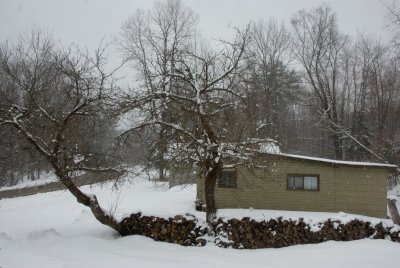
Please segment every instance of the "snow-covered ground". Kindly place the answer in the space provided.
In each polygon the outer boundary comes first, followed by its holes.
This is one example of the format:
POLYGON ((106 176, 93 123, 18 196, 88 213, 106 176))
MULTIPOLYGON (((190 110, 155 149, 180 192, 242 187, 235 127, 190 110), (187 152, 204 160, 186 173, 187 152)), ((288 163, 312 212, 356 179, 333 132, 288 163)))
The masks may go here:
POLYGON ((400 200, 400 184, 398 185, 392 189, 388 191, 388 196, 392 196, 396 197, 396 200, 397 198, 399 202, 400 200))
MULTIPOLYGON (((329 242, 313 245, 301 245, 278 249, 241 250, 219 248, 211 243, 204 247, 187 247, 155 241, 139 236, 116 238, 113 231, 95 220, 88 209, 78 204, 68 191, 60 191, 25 197, 0 200, 0 268, 40 267, 44 268, 73 267, 191 267, 297 267, 336 267, 398 267, 398 255, 400 251, 400 244, 385 240, 373 240, 367 239, 349 242, 329 242)), ((119 218, 128 213, 141 211, 145 214, 169 217, 178 214, 191 213, 204 220, 204 213, 194 211, 195 186, 169 188, 164 184, 157 185, 144 179, 137 179, 111 191, 112 184, 81 187, 86 192, 96 194, 105 209, 110 209, 119 218)), ((220 210, 219 216, 232 217, 250 216, 258 218, 266 218, 280 216, 296 218, 300 216, 309 221, 317 221, 329 218, 351 219, 357 216, 340 213, 313 213, 258 210, 230 210, 220 210)))
POLYGON ((24 188, 37 186, 57 181, 57 177, 55 176, 54 172, 50 171, 51 172, 42 172, 39 179, 33 181, 28 179, 28 176, 23 176, 22 181, 15 185, 11 186, 0 187, 0 191, 3 190, 8 190, 24 188))

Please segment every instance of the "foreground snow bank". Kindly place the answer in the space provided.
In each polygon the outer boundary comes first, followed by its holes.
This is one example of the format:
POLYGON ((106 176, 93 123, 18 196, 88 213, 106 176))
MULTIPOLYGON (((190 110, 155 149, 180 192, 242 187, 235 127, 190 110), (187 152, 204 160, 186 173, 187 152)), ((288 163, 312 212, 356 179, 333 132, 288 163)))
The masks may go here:
MULTIPOLYGON (((247 267, 294 267, 298 268, 307 267, 345 268, 350 267, 397 267, 400 245, 386 240, 374 240, 366 239, 349 242, 328 242, 319 244, 296 246, 278 249, 261 249, 249 251, 245 250, 221 249, 210 243, 204 247, 184 247, 173 244, 157 242, 141 236, 132 236, 117 238, 112 230, 96 221, 88 209, 78 204, 71 194, 65 191, 59 191, 26 197, 0 200, 0 266, 5 268, 36 267, 48 268, 109 267, 189 267, 193 268, 202 267, 240 268, 247 267)), ((165 185, 138 179, 112 191, 112 184, 80 187, 86 192, 96 194, 99 200, 106 209, 110 209, 120 218, 127 214, 140 210, 147 215, 156 215, 168 218, 172 215, 189 213, 193 214, 199 219, 204 218, 204 213, 194 211, 195 186, 170 188, 165 185)), ((331 213, 282 212, 263 210, 221 210, 219 216, 230 218, 239 218, 243 216, 263 217, 267 218, 279 216, 297 218, 301 216, 310 221, 316 222, 324 218, 335 217, 349 218, 359 216, 331 213)))

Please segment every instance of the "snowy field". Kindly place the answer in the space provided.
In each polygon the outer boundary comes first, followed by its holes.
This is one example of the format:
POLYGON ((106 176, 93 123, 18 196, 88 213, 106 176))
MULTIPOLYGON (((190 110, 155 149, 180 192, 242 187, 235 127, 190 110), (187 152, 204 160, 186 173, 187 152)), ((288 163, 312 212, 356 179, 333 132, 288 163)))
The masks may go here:
POLYGON ((23 176, 22 180, 18 182, 18 184, 11 186, 0 187, 0 190, 8 190, 19 189, 28 187, 32 187, 41 185, 46 184, 57 181, 57 179, 53 172, 42 172, 39 179, 37 180, 32 181, 28 179, 28 176, 23 176))
MULTIPOLYGON (((373 240, 367 239, 349 242, 329 242, 313 245, 301 245, 278 249, 241 250, 219 248, 211 243, 204 247, 187 247, 155 241, 141 236, 115 237, 113 231, 95 220, 88 209, 77 203, 70 193, 63 191, 18 198, 0 200, 0 268, 18 268, 39 267, 44 268, 71 267, 175 267, 230 267, 297 267, 332 267, 336 268, 355 267, 398 267, 398 258, 400 251, 400 244, 384 240, 373 240)), ((86 192, 96 194, 105 209, 109 209, 119 218, 129 213, 141 211, 145 214, 163 216, 190 213, 204 220, 204 213, 194 211, 195 186, 168 188, 167 185, 158 185, 142 179, 137 179, 117 189, 111 190, 111 184, 81 187, 86 192)), ((252 216, 258 218, 266 218, 280 216, 289 217, 303 216, 309 221, 316 221, 330 218, 350 219, 358 216, 341 213, 318 213, 286 212, 262 210, 220 210, 219 216, 231 217, 252 216)))

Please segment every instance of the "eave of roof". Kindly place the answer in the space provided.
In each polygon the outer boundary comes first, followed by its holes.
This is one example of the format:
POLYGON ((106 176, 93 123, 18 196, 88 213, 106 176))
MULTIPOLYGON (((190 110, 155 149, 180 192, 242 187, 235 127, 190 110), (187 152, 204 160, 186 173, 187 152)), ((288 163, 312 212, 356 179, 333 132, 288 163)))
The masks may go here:
POLYGON ((364 167, 379 167, 392 169, 399 168, 395 165, 391 164, 377 163, 369 162, 365 162, 347 161, 330 159, 314 157, 300 155, 281 153, 269 153, 272 155, 280 156, 289 158, 305 160, 334 164, 339 165, 357 166, 364 167))

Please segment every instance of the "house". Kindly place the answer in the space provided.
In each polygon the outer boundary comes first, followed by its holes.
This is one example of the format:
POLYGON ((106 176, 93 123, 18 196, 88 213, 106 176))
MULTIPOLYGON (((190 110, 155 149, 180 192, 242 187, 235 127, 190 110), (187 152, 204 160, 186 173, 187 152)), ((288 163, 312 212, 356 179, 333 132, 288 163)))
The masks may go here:
MULTIPOLYGON (((394 165, 375 163, 368 163, 341 161, 280 153, 278 154, 264 154, 266 167, 250 169, 241 165, 225 165, 219 176, 215 190, 216 208, 246 208, 301 211, 344 212, 383 218, 387 216, 387 180, 389 173, 398 167, 394 165)), ((205 205, 204 178, 197 176, 197 201, 205 205)))

